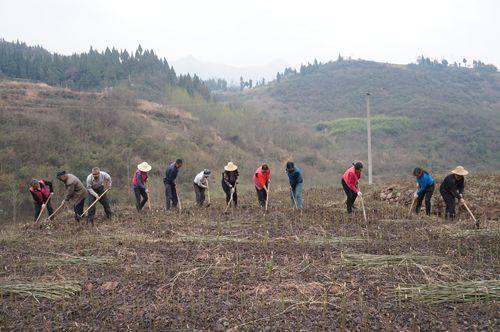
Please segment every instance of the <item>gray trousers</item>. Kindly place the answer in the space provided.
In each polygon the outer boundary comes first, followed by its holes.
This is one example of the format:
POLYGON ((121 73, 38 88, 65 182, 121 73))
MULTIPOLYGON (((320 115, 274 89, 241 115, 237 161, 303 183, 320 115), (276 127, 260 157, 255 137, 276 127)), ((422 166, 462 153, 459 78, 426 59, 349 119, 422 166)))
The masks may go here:
POLYGON ((205 188, 201 187, 195 183, 193 184, 194 188, 196 197, 196 202, 198 206, 202 206, 205 200, 205 188))
MULTIPOLYGON (((110 207, 108 199, 108 193, 99 200, 99 202, 103 207, 107 218, 109 219, 111 218, 113 214, 110 207)), ((96 203, 88 212, 88 221, 89 223, 93 223, 94 215, 95 217, 96 207, 96 203)), ((99 195, 100 195, 105 191, 103 186, 93 190, 98 194, 99 195)), ((91 205, 96 199, 94 196, 89 194, 89 205, 91 205)))

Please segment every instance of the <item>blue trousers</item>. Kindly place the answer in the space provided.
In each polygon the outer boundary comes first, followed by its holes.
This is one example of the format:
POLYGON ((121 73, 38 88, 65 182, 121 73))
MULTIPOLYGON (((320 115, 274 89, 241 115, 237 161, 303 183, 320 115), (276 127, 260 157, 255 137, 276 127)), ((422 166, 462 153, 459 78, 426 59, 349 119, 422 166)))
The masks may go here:
POLYGON ((166 204, 166 208, 168 211, 171 207, 171 201, 174 208, 177 207, 178 203, 178 199, 175 185, 165 184, 165 190, 166 204))
POLYGON ((300 209, 302 208, 302 191, 303 183, 298 183, 294 190, 291 190, 290 192, 291 206, 294 207, 296 207, 295 206, 294 197, 297 204, 297 208, 300 209))

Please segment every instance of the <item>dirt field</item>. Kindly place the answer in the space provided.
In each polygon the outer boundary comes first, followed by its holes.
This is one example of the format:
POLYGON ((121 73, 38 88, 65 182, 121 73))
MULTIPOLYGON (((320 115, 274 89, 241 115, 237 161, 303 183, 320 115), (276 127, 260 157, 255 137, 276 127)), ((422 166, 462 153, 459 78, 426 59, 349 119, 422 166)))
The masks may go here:
POLYGON ((243 195, 240 209, 226 215, 222 214, 223 204, 220 200, 203 209, 186 206, 180 215, 173 211, 166 214, 157 207, 141 215, 129 208, 118 210, 116 219, 110 222, 102 219, 103 209, 98 206, 96 226, 77 225, 67 214, 40 229, 35 229, 31 223, 3 227, 0 234, 0 285, 2 292, 0 315, 0 330, 56 329, 75 330, 304 330, 499 330, 500 216, 497 211, 500 186, 500 176, 493 176, 487 181, 479 177, 467 183, 473 193, 489 192, 485 201, 470 199, 476 213, 482 218, 480 230, 475 230, 474 224, 462 210, 460 222, 449 224, 436 217, 407 219, 408 205, 389 204, 379 200, 381 187, 370 188, 365 194, 369 223, 364 222, 360 204, 353 217, 344 214, 343 193, 338 189, 312 189, 304 192, 305 208, 302 214, 291 210, 286 192, 272 193, 269 212, 265 215, 257 208, 255 195, 243 195), (60 287, 72 281, 73 294, 57 299, 44 298, 40 293, 22 295, 7 291, 7 285, 52 282, 60 287), (473 294, 464 295, 460 284, 447 294, 433 293, 431 297, 405 293, 406 287, 419 285, 423 291, 429 286, 490 279, 490 288, 479 289, 473 294), (496 184, 494 188, 487 186, 487 182, 496 184))

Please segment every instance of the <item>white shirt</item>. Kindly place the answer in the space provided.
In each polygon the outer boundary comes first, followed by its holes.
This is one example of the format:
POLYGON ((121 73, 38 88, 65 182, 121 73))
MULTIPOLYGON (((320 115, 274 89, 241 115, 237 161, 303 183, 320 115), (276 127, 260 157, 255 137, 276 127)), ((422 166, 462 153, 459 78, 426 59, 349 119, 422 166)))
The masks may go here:
POLYGON ((194 179, 194 183, 203 188, 207 188, 208 182, 207 176, 206 178, 203 171, 199 173, 198 173, 194 179))
POLYGON ((112 185, 112 181, 110 176, 108 173, 101 171, 99 177, 95 180, 92 173, 88 175, 86 182, 89 193, 93 195, 97 193, 93 190, 102 186, 106 183, 110 189, 112 185))

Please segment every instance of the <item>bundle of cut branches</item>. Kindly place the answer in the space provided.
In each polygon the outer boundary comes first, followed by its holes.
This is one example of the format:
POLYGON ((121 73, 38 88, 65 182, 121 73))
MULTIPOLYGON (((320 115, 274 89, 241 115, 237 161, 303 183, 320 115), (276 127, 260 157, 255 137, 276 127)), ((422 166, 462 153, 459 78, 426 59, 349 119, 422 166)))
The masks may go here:
MULTIPOLYGON (((317 245, 342 244, 358 243, 362 243, 366 241, 367 240, 361 237, 340 237, 335 236, 333 237, 317 237, 303 238, 302 240, 305 244, 306 243, 317 245)), ((301 239, 297 237, 297 241, 301 242, 301 240, 301 239)))
POLYGON ((378 266, 401 265, 422 264, 433 264, 442 261, 442 257, 428 256, 424 256, 411 254, 395 255, 384 255, 362 254, 341 254, 341 257, 344 263, 349 266, 363 266, 367 267, 378 266))
POLYGON ((500 300, 500 280, 481 280, 477 281, 473 281, 446 283, 430 284, 411 286, 398 286, 391 294, 400 301, 409 301, 429 303, 440 304, 438 303, 452 302, 456 303, 461 302, 483 301, 494 300, 500 300))
POLYGON ((41 263, 47 266, 53 267, 57 266, 66 265, 91 264, 99 265, 103 265, 112 263, 115 260, 111 257, 105 256, 80 256, 62 255, 59 257, 53 257, 49 258, 43 257, 33 257, 32 260, 36 264, 41 263))
POLYGON ((458 232, 452 234, 452 237, 457 238, 462 238, 483 237, 500 237, 500 229, 475 229, 471 230, 462 230, 458 232))
POLYGON ((16 283, 0 285, 0 294, 4 295, 7 294, 12 294, 25 297, 44 298, 56 300, 66 297, 74 296, 81 291, 81 285, 75 281, 61 281, 59 282, 49 282, 27 283, 16 283))
POLYGON ((230 236, 226 236, 222 235, 221 236, 213 235, 196 235, 192 236, 183 236, 179 237, 180 241, 193 242, 231 242, 244 243, 249 242, 248 239, 244 238, 239 238, 230 236))

